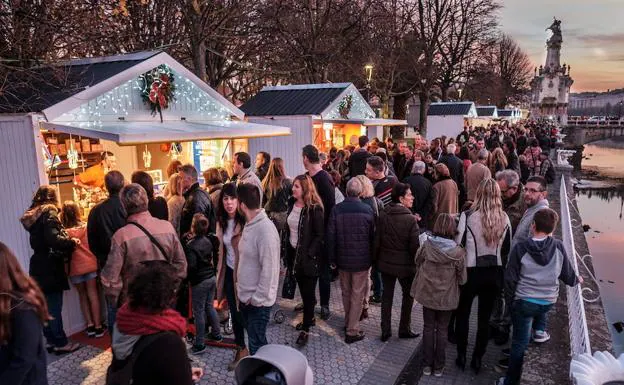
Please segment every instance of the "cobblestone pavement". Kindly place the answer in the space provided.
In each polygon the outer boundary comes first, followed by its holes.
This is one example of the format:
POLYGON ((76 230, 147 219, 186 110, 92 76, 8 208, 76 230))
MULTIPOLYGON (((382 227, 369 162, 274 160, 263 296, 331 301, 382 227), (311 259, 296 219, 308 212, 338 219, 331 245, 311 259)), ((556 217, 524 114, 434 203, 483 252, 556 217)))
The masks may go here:
MULTIPOLYGON (((393 337, 386 343, 380 342, 380 306, 371 306, 369 312, 370 318, 361 323, 366 335, 365 340, 349 345, 345 344, 342 330, 344 319, 339 283, 333 282, 330 306, 333 316, 326 322, 317 317, 317 325, 311 332, 308 345, 301 350, 307 357, 314 373, 316 384, 364 384, 377 385, 398 383, 403 384, 492 384, 499 375, 493 371, 499 349, 492 344, 485 355, 483 372, 475 377, 469 369, 462 373, 454 367, 455 347, 451 344, 447 349, 447 369, 443 377, 420 377, 421 372, 418 355, 421 339, 401 340, 397 338, 401 296, 400 289, 395 295, 393 310, 393 337), (399 374, 406 369, 398 382, 399 374)), ((111 358, 111 353, 87 345, 76 352, 53 361, 48 365, 49 385, 104 384, 105 374, 111 358)), ((233 373, 227 371, 227 366, 233 355, 233 350, 210 347, 205 354, 192 358, 197 366, 201 366, 206 372, 200 384, 235 384, 233 373)), ((293 346, 298 334, 294 327, 302 315, 293 311, 299 297, 294 300, 279 300, 279 306, 284 312, 286 319, 281 325, 271 321, 267 330, 268 342, 293 346)), ((420 305, 415 304, 413 309, 412 330, 418 333, 422 332, 422 313, 420 305)), ((468 360, 470 355, 475 329, 473 312, 468 360)))

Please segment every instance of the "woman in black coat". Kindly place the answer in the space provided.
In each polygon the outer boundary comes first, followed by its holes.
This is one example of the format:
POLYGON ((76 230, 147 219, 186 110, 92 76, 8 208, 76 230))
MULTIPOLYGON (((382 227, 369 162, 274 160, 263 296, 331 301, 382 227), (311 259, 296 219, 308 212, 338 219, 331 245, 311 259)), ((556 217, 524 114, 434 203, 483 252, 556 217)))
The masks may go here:
POLYGON ((301 332, 295 344, 302 346, 307 343, 309 328, 315 325, 314 310, 316 303, 315 291, 319 273, 319 258, 324 232, 324 215, 322 202, 316 190, 313 180, 308 175, 300 175, 294 179, 292 190, 293 196, 290 202, 282 244, 282 249, 289 267, 294 273, 298 283, 303 303, 303 320, 295 328, 301 332))
POLYGON ((163 220, 169 220, 169 212, 167 202, 164 197, 154 195, 154 186, 152 177, 146 171, 135 171, 131 177, 131 182, 141 185, 146 191, 148 198, 148 212, 155 218, 163 220))
POLYGON ((47 385, 46 358, 42 333, 43 324, 49 320, 45 297, 33 279, 27 276, 23 271, 16 257, 5 244, 0 242, 0 278, 0 309, 0 384, 23 385, 47 385))
POLYGON ((59 354, 71 352, 78 349, 80 345, 69 342, 63 328, 62 315, 63 291, 69 290, 66 272, 66 266, 70 256, 79 240, 70 238, 63 228, 58 216, 59 212, 57 190, 52 186, 44 185, 39 188, 35 194, 30 207, 21 218, 22 225, 30 234, 30 244, 34 252, 30 262, 29 274, 37 283, 45 295, 47 306, 52 318, 44 329, 44 334, 47 340, 49 350, 54 351, 59 354))

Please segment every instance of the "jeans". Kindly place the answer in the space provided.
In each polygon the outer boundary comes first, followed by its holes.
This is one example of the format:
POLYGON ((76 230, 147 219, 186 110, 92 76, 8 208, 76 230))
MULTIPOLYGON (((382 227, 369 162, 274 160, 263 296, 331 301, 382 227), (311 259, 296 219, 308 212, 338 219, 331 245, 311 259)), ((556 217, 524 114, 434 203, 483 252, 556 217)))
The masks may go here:
POLYGON ((482 357, 486 351, 489 337, 489 322, 496 296, 501 290, 503 270, 499 267, 475 267, 468 269, 468 279, 465 285, 461 287, 459 303, 456 313, 456 319, 455 330, 457 341, 457 354, 465 356, 467 348, 470 316, 473 301, 475 297, 478 297, 478 311, 477 332, 473 357, 482 357))
POLYGON ((311 277, 301 274, 297 274, 296 277, 303 302, 304 307, 303 310, 303 330, 307 332, 314 322, 314 314, 316 302, 316 296, 315 296, 317 277, 311 277))
POLYGON ((50 292, 44 293, 46 300, 49 312, 52 317, 44 327, 43 332, 48 344, 58 348, 67 345, 68 341, 67 337, 64 331, 62 317, 63 295, 63 291, 59 291, 57 292, 50 292))
POLYGON ((113 331, 115 322, 116 322, 117 307, 116 301, 114 302, 112 301, 108 298, 106 298, 107 314, 108 330, 110 335, 112 336, 113 331))
POLYGON ((204 345, 205 332, 206 326, 206 317, 208 316, 212 330, 211 331, 212 337, 217 337, 221 336, 219 318, 213 305, 216 289, 216 278, 212 277, 203 281, 196 285, 191 287, 192 301, 192 307, 196 331, 195 340, 195 345, 200 346, 204 345))
POLYGON ((228 304, 230 315, 232 319, 232 326, 235 338, 235 342, 238 347, 242 348, 246 348, 245 339, 244 324, 240 310, 237 307, 233 275, 233 269, 228 266, 227 265, 224 282, 224 288, 228 304))
POLYGON ((328 307, 330 299, 331 279, 331 271, 329 263, 322 263, 320 267, 319 286, 320 303, 322 307, 328 307))
POLYGON ((447 340, 447 331, 452 311, 433 310, 429 308, 423 307, 423 321, 424 319, 423 334, 424 366, 429 366, 436 370, 444 368, 445 364, 445 351, 447 340))
POLYGON ((251 305, 246 305, 241 302, 239 305, 244 322, 248 337, 250 355, 254 355, 260 347, 268 344, 266 337, 266 331, 270 316, 271 307, 268 306, 264 307, 258 307, 251 305))
POLYGON ((373 293, 376 298, 380 298, 382 297, 383 289, 383 284, 381 274, 374 265, 370 271, 370 278, 372 282, 373 293))
POLYGON ((381 330, 383 334, 391 334, 391 329, 392 307, 394 296, 394 292, 396 281, 398 280, 402 290, 402 298, 401 313, 399 327, 399 334, 408 333, 411 327, 411 314, 414 300, 410 293, 411 288, 414 277, 413 275, 399 278, 393 275, 382 273, 381 274, 384 290, 382 295, 381 312, 381 330))
POLYGON ((546 326, 546 314, 552 306, 552 304, 545 305, 541 305, 522 300, 515 300, 512 305, 512 321, 513 327, 512 342, 509 360, 509 365, 505 379, 504 385, 519 385, 521 377, 524 355, 530 339, 531 328, 538 330, 544 330, 546 326))

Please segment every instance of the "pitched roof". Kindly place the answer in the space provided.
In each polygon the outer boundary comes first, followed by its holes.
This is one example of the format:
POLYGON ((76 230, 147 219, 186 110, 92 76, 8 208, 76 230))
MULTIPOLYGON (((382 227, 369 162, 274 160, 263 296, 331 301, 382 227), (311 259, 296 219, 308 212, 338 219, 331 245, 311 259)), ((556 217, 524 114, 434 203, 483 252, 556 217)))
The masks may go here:
POLYGON ((517 115, 517 109, 499 109, 498 112, 499 117, 510 117, 514 114, 517 115))
POLYGON ((430 116, 437 116, 458 115, 465 116, 469 114, 474 104, 471 102, 439 102, 437 103, 431 103, 429 107, 428 114, 430 116))
POLYGON ((123 55, 71 60, 56 64, 30 68, 10 73, 4 85, 0 90, 0 113, 17 113, 40 112, 74 95, 140 63, 160 53, 160 51, 149 51, 123 55))
POLYGON ((239 108, 248 116, 275 116, 298 115, 317 115, 322 113, 337 97, 341 95, 344 90, 349 87, 351 83, 335 83, 331 84, 318 84, 265 87, 256 95, 239 108))
POLYGON ((494 117, 496 116, 497 108, 496 106, 476 106, 477 114, 480 117, 494 117))

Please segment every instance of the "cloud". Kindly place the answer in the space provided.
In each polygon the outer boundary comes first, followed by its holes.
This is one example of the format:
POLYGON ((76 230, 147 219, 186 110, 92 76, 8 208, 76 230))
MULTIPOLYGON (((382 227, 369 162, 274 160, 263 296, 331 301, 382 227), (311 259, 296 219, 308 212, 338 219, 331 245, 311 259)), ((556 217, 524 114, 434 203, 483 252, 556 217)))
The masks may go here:
POLYGON ((620 45, 624 45, 624 32, 617 32, 619 33, 605 34, 590 34, 582 35, 580 34, 576 36, 576 39, 588 46, 597 46, 620 45))

